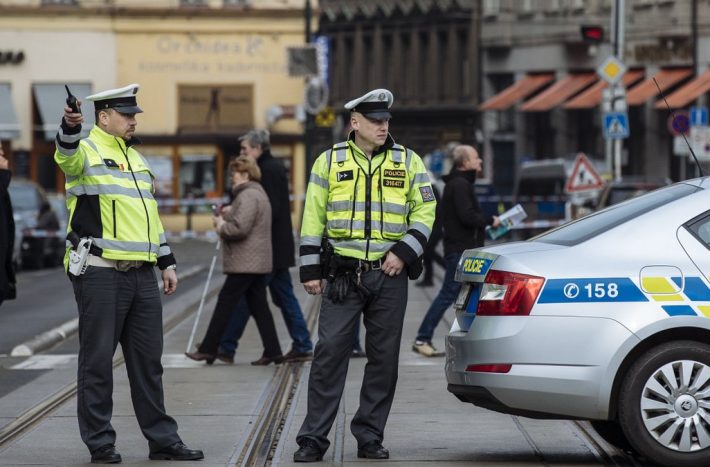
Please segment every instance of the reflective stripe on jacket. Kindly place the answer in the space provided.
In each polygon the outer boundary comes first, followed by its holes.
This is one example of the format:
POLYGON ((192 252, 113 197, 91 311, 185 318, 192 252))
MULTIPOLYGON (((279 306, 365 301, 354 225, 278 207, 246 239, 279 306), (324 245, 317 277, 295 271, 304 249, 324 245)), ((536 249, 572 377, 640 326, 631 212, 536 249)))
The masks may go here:
POLYGON ((370 159, 357 147, 352 139, 334 146, 320 155, 314 164, 307 190, 301 233, 300 260, 302 281, 315 279, 320 270, 320 250, 322 238, 325 234, 338 255, 375 261, 391 251, 407 264, 412 264, 422 253, 428 239, 434 219, 436 202, 424 164, 416 153, 397 144, 388 136, 388 142, 370 159))
MULTIPOLYGON (((155 263, 162 269, 175 261, 165 237, 163 227, 158 214, 157 203, 152 194, 153 175, 144 157, 121 138, 110 135, 97 126, 92 127, 89 137, 71 145, 72 135, 67 134, 69 129, 62 125, 57 136, 57 144, 54 158, 66 176, 67 205, 69 212, 68 233, 74 231, 81 237, 93 237, 95 245, 103 250, 102 257, 114 260, 137 260, 155 263)), ((68 252, 64 259, 66 267, 68 252)))

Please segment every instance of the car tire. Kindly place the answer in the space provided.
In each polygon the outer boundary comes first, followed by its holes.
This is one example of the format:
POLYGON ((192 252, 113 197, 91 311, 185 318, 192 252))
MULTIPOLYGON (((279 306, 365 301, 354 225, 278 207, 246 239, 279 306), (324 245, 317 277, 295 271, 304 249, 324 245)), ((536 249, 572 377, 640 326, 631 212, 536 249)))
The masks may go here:
POLYGON ((685 340, 665 343, 646 352, 634 363, 624 377, 618 401, 619 424, 633 448, 647 458, 659 464, 676 467, 710 465, 710 408, 710 393, 706 392, 710 377, 710 346, 698 341, 685 340))
POLYGON ((602 439, 611 445, 625 452, 633 451, 633 448, 629 442, 619 424, 615 421, 601 420, 593 420, 589 422, 593 428, 602 439))

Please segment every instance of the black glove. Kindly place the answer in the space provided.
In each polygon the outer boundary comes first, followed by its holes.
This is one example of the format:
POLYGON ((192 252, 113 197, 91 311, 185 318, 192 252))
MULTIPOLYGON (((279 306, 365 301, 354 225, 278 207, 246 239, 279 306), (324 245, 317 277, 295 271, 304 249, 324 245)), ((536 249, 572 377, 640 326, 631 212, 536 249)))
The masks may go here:
POLYGON ((328 298, 335 304, 339 304, 343 302, 348 293, 351 281, 350 274, 341 274, 335 276, 329 284, 328 293, 328 298))

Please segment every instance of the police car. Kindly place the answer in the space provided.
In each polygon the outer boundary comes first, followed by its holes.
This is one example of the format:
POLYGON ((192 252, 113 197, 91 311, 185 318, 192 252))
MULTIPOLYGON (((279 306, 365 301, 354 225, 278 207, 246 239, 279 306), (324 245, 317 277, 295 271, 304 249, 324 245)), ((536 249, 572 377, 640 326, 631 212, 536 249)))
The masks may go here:
POLYGON ((710 176, 671 185, 602 210, 526 241, 466 251, 460 258, 456 278, 463 285, 455 304, 456 318, 446 341, 446 374, 449 391, 461 400, 497 411, 537 418, 588 419, 606 440, 620 447, 629 447, 660 464, 676 466, 710 465, 710 238, 710 176))

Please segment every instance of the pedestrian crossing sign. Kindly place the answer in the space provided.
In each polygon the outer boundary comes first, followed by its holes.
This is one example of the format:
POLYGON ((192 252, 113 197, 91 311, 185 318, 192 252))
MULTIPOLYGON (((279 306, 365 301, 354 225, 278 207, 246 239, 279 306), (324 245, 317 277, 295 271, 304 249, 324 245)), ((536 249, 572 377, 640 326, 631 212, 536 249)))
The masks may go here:
POLYGON ((611 112, 603 114, 603 130, 605 139, 624 139, 629 137, 630 133, 628 114, 625 112, 611 112))

